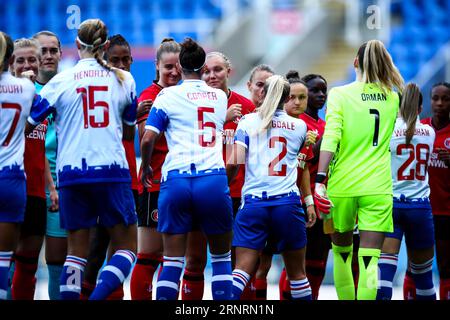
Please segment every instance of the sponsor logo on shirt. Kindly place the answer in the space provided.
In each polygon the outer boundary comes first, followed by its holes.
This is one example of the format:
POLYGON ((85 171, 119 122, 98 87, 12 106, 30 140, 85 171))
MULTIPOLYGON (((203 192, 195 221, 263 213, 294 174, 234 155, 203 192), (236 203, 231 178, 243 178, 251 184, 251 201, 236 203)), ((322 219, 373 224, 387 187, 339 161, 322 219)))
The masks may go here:
POLYGON ((40 124, 26 137, 29 139, 43 140, 44 141, 46 136, 47 126, 46 124, 40 124))
POLYGON ((158 209, 154 209, 151 213, 151 217, 152 221, 157 222, 158 222, 158 209))

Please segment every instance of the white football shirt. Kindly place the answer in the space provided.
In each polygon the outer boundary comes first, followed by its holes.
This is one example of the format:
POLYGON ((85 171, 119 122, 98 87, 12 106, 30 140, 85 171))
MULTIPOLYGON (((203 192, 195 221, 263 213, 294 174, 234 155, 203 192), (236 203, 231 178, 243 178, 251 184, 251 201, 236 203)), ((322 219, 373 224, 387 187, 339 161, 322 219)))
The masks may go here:
POLYGON ((391 171, 393 182, 393 196, 399 199, 402 195, 408 199, 412 199, 429 197, 430 191, 428 181, 428 166, 435 138, 435 132, 431 126, 420 123, 419 119, 417 120, 415 133, 409 145, 406 145, 405 137, 407 126, 403 119, 397 118, 390 143, 391 157, 391 171))
POLYGON ((136 92, 134 79, 129 72, 122 71, 126 78, 121 85, 114 73, 105 69, 93 58, 81 59, 75 66, 56 75, 40 91, 39 111, 30 113, 29 123, 35 124, 44 120, 51 112, 55 112, 55 122, 58 145, 57 159, 58 185, 62 186, 85 183, 110 182, 127 182, 131 181, 124 149, 122 142, 123 128, 123 123, 131 126, 135 124, 136 116, 136 92))
POLYGON ((16 78, 8 72, 2 72, 0 80, 0 174, 0 178, 24 177, 23 171, 24 169, 23 163, 24 159, 25 139, 24 131, 27 118, 29 116, 35 94, 35 88, 32 82, 25 78, 16 78))
POLYGON ((223 126, 226 118, 227 104, 227 96, 222 90, 209 87, 203 80, 185 80, 179 85, 166 88, 160 92, 154 102, 145 126, 146 130, 151 130, 157 133, 164 132, 169 150, 162 168, 162 181, 166 180, 168 172, 175 171, 179 174, 187 176, 195 176, 207 174, 217 169, 224 169, 222 150, 223 145, 222 138, 223 126))
POLYGON ((272 121, 271 126, 269 130, 260 131, 261 123, 261 119, 258 113, 247 114, 240 121, 237 128, 235 138, 235 143, 242 145, 246 148, 245 180, 242 192, 243 196, 250 195, 260 197, 268 197, 293 193, 300 195, 300 193, 296 183, 297 179, 297 156, 306 139, 307 126, 303 120, 289 116, 285 111, 277 110, 274 115, 272 121))

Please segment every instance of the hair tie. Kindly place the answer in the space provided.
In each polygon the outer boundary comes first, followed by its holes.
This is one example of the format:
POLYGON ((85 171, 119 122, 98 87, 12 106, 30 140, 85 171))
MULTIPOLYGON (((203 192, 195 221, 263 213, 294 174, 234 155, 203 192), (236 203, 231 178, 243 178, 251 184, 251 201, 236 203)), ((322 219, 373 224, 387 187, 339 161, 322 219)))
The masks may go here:
MULTIPOLYGON (((95 46, 91 44, 88 44, 84 43, 77 35, 77 38, 76 38, 80 43, 82 45, 86 47, 92 48, 95 46)), ((98 46, 99 47, 104 46, 107 42, 108 40, 106 39, 103 43, 98 46)))
POLYGON ((198 67, 200 68, 189 69, 181 65, 181 62, 180 64, 183 69, 190 72, 197 72, 203 68, 205 66, 206 62, 207 61, 205 61, 202 66, 198 67))

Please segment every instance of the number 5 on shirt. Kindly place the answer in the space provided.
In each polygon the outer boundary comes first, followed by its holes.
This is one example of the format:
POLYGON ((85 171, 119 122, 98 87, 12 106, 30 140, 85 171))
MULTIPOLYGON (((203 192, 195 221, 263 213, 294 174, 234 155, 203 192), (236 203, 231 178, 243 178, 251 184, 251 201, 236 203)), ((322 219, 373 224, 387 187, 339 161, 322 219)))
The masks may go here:
POLYGON ((199 144, 203 147, 213 147, 215 146, 216 138, 216 126, 214 122, 204 122, 204 113, 214 113, 214 108, 210 107, 198 107, 198 127, 199 131, 202 131, 206 128, 211 128, 212 132, 211 137, 211 141, 209 142, 205 141, 203 131, 199 137, 199 144))

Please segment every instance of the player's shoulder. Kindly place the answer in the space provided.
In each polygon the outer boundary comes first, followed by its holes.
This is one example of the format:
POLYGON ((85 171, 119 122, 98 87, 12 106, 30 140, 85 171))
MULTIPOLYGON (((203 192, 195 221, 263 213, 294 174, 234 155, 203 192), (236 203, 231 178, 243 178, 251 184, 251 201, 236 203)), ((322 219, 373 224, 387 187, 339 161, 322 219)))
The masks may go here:
POLYGON ((12 76, 12 78, 16 79, 17 82, 16 83, 21 85, 23 88, 25 92, 33 92, 33 94, 36 90, 36 88, 34 84, 30 79, 26 78, 21 78, 12 76))
POLYGON ((10 73, 6 72, 1 75, 0 82, 3 85, 17 85, 22 86, 23 90, 28 90, 32 88, 34 88, 34 86, 33 82, 29 79, 25 77, 16 77, 10 73))
POLYGON ((435 132, 434 128, 430 125, 425 123, 419 122, 418 122, 417 126, 423 130, 427 131, 425 132, 430 132, 430 135, 435 136, 436 133, 435 132))
POLYGON ((53 76, 47 84, 54 84, 69 81, 74 80, 72 81, 76 81, 74 75, 74 74, 76 71, 75 67, 73 67, 68 69, 67 69, 57 73, 57 74, 53 76))
POLYGON ((354 81, 349 83, 337 86, 334 87, 329 90, 329 94, 342 94, 347 92, 352 91, 358 88, 359 86, 357 81, 354 81))
POLYGON ((119 69, 119 72, 121 72, 126 82, 130 82, 130 83, 135 81, 133 75, 128 71, 119 69))
POLYGON ((242 116, 240 121, 244 120, 247 121, 253 121, 260 120, 260 117, 258 113, 256 112, 252 113, 250 113, 242 116))
POLYGON ((145 100, 150 99, 154 100, 159 93, 163 88, 157 84, 157 82, 156 81, 142 91, 140 95, 139 100, 145 100))
POLYGON ((257 122, 257 121, 261 119, 257 113, 248 113, 250 114, 243 115, 239 121, 239 125, 241 126, 245 125, 249 123, 257 122))
POLYGON ((294 117, 292 117, 294 122, 296 125, 301 127, 302 128, 307 129, 308 127, 306 122, 302 119, 294 117))
POLYGON ((284 112, 282 113, 281 114, 283 119, 295 125, 293 126, 295 129, 296 130, 305 131, 309 128, 308 127, 305 121, 302 119, 288 115, 288 114, 284 112))
POLYGON ((429 117, 427 118, 422 119, 419 121, 423 124, 431 125, 431 119, 433 118, 429 117))
POLYGON ((180 87, 178 86, 169 86, 171 87, 167 87, 163 88, 158 92, 156 97, 161 97, 174 94, 178 91, 180 87))
POLYGON ((231 103, 239 103, 243 105, 243 106, 250 107, 254 109, 254 105, 251 100, 250 100, 244 96, 236 92, 231 90, 229 99, 231 103))
POLYGON ((209 87, 206 83, 204 84, 208 87, 208 91, 213 92, 215 93, 218 98, 219 99, 223 100, 228 101, 228 98, 226 94, 222 89, 214 88, 210 86, 209 87))

